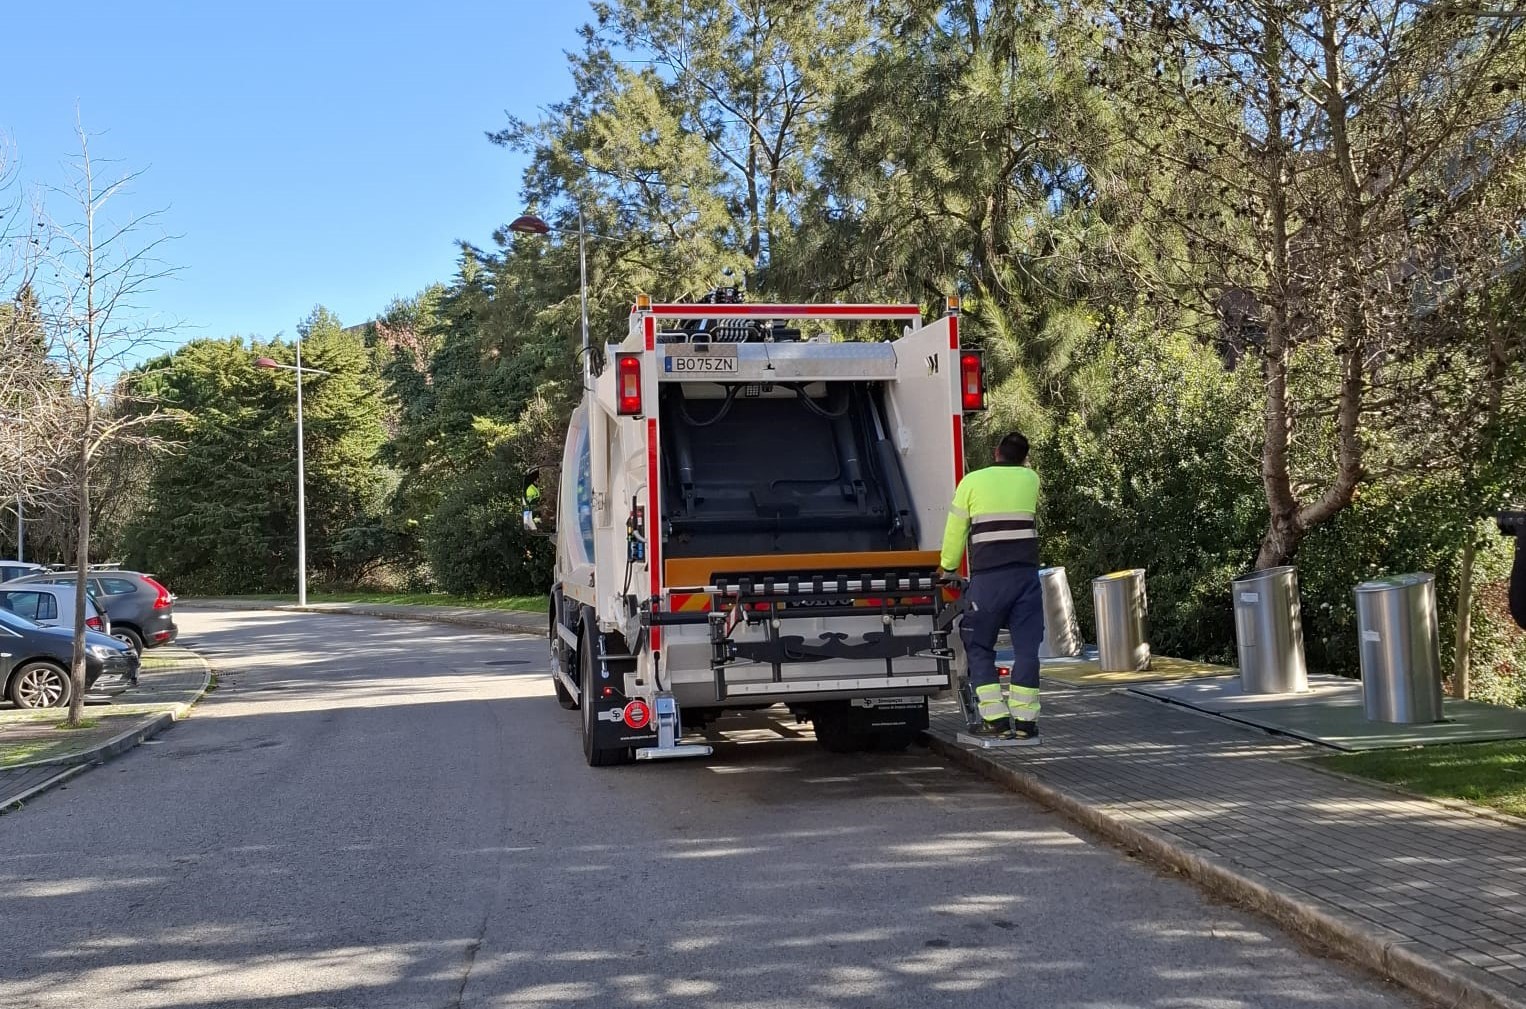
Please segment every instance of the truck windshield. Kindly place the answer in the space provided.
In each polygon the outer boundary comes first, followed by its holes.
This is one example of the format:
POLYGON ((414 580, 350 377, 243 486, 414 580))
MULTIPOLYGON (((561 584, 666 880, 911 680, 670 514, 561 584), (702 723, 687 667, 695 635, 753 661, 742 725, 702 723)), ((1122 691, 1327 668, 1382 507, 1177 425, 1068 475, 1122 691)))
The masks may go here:
POLYGON ((756 387, 706 385, 704 395, 684 394, 689 383, 665 386, 661 402, 664 479, 664 515, 670 534, 666 550, 671 557, 893 550, 915 548, 916 535, 903 473, 887 432, 882 405, 872 382, 840 382, 829 385, 756 387))

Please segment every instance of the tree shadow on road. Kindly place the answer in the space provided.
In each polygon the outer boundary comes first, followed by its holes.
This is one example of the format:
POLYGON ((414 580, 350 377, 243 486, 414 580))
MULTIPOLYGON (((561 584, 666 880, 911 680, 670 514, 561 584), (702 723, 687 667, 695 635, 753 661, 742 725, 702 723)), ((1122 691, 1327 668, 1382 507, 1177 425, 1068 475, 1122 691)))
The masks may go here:
MULTIPOLYGON (((33 1007, 263 1007, 267 1009, 474 1007, 822 1009, 1030 1006, 1266 1007, 1358 1009, 1396 1003, 1376 979, 1309 956, 1262 924, 1070 832, 1058 821, 925 752, 838 756, 821 751, 805 731, 792 738, 739 722, 707 760, 597 770, 582 764, 576 715, 557 708, 543 667, 454 667, 471 649, 394 673, 352 660, 341 641, 324 659, 334 678, 271 677, 284 691, 253 675, 216 700, 223 712, 184 726, 0 823, 0 911, 10 950, 0 971, 0 1004, 33 1007)), ((272 621, 257 643, 273 650, 301 645, 301 630, 272 621)), ((407 648, 407 633, 387 633, 380 646, 407 648)))

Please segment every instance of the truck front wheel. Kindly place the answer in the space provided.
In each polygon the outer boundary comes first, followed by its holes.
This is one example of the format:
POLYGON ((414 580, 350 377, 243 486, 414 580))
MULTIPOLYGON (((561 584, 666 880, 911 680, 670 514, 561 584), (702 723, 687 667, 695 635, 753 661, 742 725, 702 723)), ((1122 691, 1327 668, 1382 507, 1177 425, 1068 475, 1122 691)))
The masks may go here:
POLYGON ((553 669, 552 676, 557 703, 563 708, 569 710, 576 710, 580 705, 563 683, 562 674, 570 677, 577 674, 578 670, 572 668, 571 652, 559 632, 561 625, 560 610, 557 599, 553 597, 551 606, 549 635, 553 669))

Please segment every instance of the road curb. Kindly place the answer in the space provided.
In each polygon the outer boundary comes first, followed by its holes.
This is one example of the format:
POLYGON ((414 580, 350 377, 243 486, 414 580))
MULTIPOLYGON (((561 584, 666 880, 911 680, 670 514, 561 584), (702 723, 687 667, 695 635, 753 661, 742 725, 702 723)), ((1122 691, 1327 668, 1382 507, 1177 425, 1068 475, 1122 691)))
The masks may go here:
POLYGON ((506 633, 545 635, 546 624, 538 619, 536 623, 498 621, 455 614, 442 614, 423 612, 404 613, 374 609, 363 604, 326 604, 320 607, 278 603, 242 605, 188 599, 182 604, 188 609, 201 609, 237 612, 260 610, 309 613, 323 615, 342 615, 365 616, 374 618, 443 624, 506 633))
POLYGON ((206 693, 211 681, 213 670, 208 660, 194 651, 185 650, 202 665, 203 680, 194 697, 157 714, 105 741, 78 753, 5 767, 6 772, 38 767, 57 766, 62 769, 59 774, 14 796, 0 798, 0 810, 9 809, 69 780, 96 765, 104 763, 134 748, 145 740, 152 738, 185 717, 189 711, 206 693))
POLYGON ((1526 1004, 1501 991, 1485 971, 1443 963, 1403 936, 1339 911, 1288 893, 1258 874, 1229 864, 1211 854, 1187 846, 1150 827, 1133 824, 1063 790, 1044 783, 1037 776, 1003 764, 976 751, 927 732, 930 749, 999 784, 1051 808, 1101 836, 1135 850, 1152 861, 1174 868, 1209 892, 1251 908, 1286 929, 1325 947, 1328 951, 1379 972, 1423 996, 1457 1009, 1526 1009, 1526 1004))
POLYGON ((19 808, 36 796, 65 783, 90 769, 89 765, 82 764, 68 767, 46 780, 0 802, 0 815, 14 808, 19 808))

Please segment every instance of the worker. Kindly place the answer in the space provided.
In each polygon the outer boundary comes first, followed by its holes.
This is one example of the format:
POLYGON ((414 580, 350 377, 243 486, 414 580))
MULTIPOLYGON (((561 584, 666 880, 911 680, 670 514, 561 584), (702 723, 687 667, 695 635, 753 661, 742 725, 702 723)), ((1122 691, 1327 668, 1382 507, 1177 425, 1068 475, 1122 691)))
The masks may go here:
POLYGON ((1044 639, 1036 519, 1040 479, 1027 465, 1030 447, 1025 435, 1014 432, 1004 437, 995 450, 995 465, 969 473, 959 482, 947 520, 940 559, 940 573, 956 572, 968 546, 970 577, 960 632, 982 724, 973 734, 1021 745, 1038 744, 1040 645, 1044 639), (1001 628, 1009 628, 1014 654, 1007 698, 1003 699, 995 661, 995 646, 1001 628))
POLYGON ((524 476, 525 486, 522 503, 523 507, 522 519, 526 531, 535 532, 539 531, 539 523, 537 513, 541 497, 541 492, 538 486, 539 470, 532 470, 524 476))

